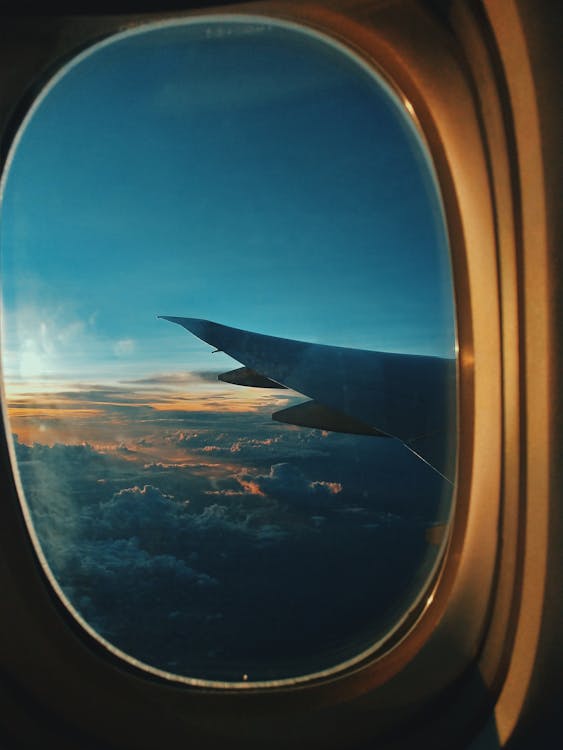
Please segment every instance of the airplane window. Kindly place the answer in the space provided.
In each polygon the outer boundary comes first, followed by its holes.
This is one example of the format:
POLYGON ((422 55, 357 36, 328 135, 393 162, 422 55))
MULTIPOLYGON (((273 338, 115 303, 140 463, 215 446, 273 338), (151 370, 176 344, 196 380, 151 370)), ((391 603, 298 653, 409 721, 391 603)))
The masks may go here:
POLYGON ((2 362, 8 422, 24 511, 42 563, 64 602, 86 629, 115 651, 172 678, 218 684, 302 679, 367 658, 413 617, 443 559, 452 504, 456 443, 455 319, 448 243, 437 183, 422 136, 393 85, 339 43, 287 23, 217 16, 142 26, 99 43, 62 68, 36 99, 14 142, 3 179, 0 232, 3 310, 2 362))

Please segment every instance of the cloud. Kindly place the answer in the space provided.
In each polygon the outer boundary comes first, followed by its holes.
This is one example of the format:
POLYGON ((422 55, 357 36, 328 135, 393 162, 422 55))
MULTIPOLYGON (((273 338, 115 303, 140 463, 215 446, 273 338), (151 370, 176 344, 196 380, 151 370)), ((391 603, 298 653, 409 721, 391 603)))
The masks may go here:
MULTIPOLYGON (((166 553, 181 557, 205 541, 214 544, 227 534, 245 544, 280 539, 283 535, 259 507, 228 506, 209 502, 207 491, 212 489, 214 480, 205 472, 201 475, 192 474, 193 466, 131 463, 129 449, 101 452, 88 444, 47 446, 37 443, 31 446, 20 443, 15 437, 15 446, 27 499, 45 537, 49 539, 48 548, 62 567, 66 558, 59 553, 66 547, 80 546, 83 540, 99 540, 136 538, 143 549, 150 554, 166 553), (148 481, 122 485, 128 477, 139 479, 152 475, 171 489, 163 489, 148 481)), ((240 483, 231 477, 221 486, 240 490, 240 483)))
POLYGON ((216 430, 211 429, 212 424, 206 429, 178 432, 175 441, 177 446, 204 453, 211 453, 244 461, 260 460, 281 456, 288 457, 297 456, 304 458, 328 455, 320 431, 297 428, 278 424, 272 421, 268 415, 246 415, 229 420, 218 417, 216 421, 216 430))
POLYGON ((298 503, 308 498, 327 499, 342 492, 343 487, 341 483, 318 480, 311 481, 306 477, 301 469, 290 463, 285 462, 272 465, 267 475, 256 475, 242 474, 235 477, 245 492, 252 495, 267 496, 275 499, 293 503, 298 503))
MULTIPOLYGON (((195 449, 197 441, 192 438, 190 447, 186 444, 191 432, 200 432, 199 447, 216 446, 215 455, 228 457, 229 452, 238 452, 239 461, 252 460, 262 451, 265 457, 269 449, 271 458, 277 457, 276 444, 286 440, 286 454, 316 450, 321 446, 317 439, 315 449, 304 431, 293 430, 292 439, 282 437, 292 431, 291 427, 272 423, 271 412, 299 397, 286 396, 282 399, 261 389, 238 388, 217 381, 217 372, 203 370, 192 372, 163 372, 109 383, 66 379, 58 382, 47 373, 39 379, 22 381, 16 393, 16 383, 9 394, 8 409, 12 432, 16 432, 28 443, 39 441, 46 443, 90 442, 96 445, 125 444, 131 447, 134 442, 145 440, 143 450, 148 453, 151 447, 160 450, 164 441, 171 446, 175 443, 169 436, 177 432, 176 447, 195 449)), ((172 459, 169 455, 146 455, 146 463, 172 459)))
POLYGON ((169 554, 151 554, 141 548, 139 540, 134 537, 91 541, 85 540, 74 548, 75 554, 68 561, 73 568, 75 577, 87 576, 95 578, 97 584, 101 585, 100 578, 111 579, 116 580, 116 576, 123 577, 120 583, 121 587, 125 582, 139 586, 140 582, 139 576, 148 575, 154 577, 166 576, 169 584, 171 576, 179 580, 182 585, 193 584, 200 586, 216 585, 217 581, 210 576, 195 570, 184 561, 169 554))
POLYGON ((338 494, 342 491, 343 487, 341 483, 337 482, 321 481, 314 481, 309 484, 309 488, 312 494, 329 495, 334 495, 338 494))
POLYGON ((106 457, 88 443, 72 444, 71 445, 58 443, 50 446, 39 443, 30 446, 20 443, 15 435, 15 446, 19 464, 32 461, 35 467, 43 466, 52 470, 62 478, 71 477, 78 471, 80 477, 88 470, 103 471, 106 464, 106 457))
MULTIPOLYGON (((271 668, 284 649, 306 666, 334 642, 347 649, 359 627, 369 627, 394 606, 409 579, 429 554, 421 521, 405 516, 406 501, 419 514, 424 488, 403 482, 403 511, 398 513, 393 496, 386 494, 380 503, 381 477, 373 473, 375 443, 277 425, 255 415, 194 414, 179 429, 176 421, 140 422, 137 440, 121 444, 116 440, 103 450, 91 444, 15 444, 25 493, 44 553, 60 585, 85 619, 116 646, 149 663, 184 674, 229 679, 242 662, 252 662, 263 675, 271 668), (331 621, 330 644, 326 645, 322 623, 331 621), (203 452, 205 445, 221 449, 203 452), (363 467, 359 492, 357 476, 363 467)), ((388 452, 386 463, 398 493, 405 473, 389 457, 408 458, 407 451, 388 452)))
POLYGON ((221 370, 215 371, 193 371, 177 372, 155 373, 142 378, 121 380, 120 383, 127 385, 156 387, 161 386, 183 388, 197 382, 206 382, 217 383, 221 370))
MULTIPOLYGON (((16 314, 9 307, 5 311, 5 334, 3 362, 7 379, 18 378, 28 385, 38 380, 47 381, 56 376, 68 380, 69 374, 83 369, 84 361, 95 362, 101 361, 106 346, 96 329, 95 315, 90 311, 80 314, 76 307, 55 299, 51 288, 41 286, 28 293, 28 298, 44 301, 41 305, 18 305, 16 314)), ((36 280, 27 279, 22 283, 37 284, 36 280)), ((22 292, 21 299, 27 295, 22 292)))
POLYGON ((135 350, 136 347, 134 339, 129 338, 118 340, 114 343, 112 349, 114 354, 119 357, 125 357, 131 355, 135 350))
MULTIPOLYGON (((80 442, 86 440, 96 443, 108 444, 114 435, 116 443, 149 438, 148 421, 157 424, 161 442, 165 426, 171 431, 181 432, 191 421, 220 434, 222 424, 235 431, 230 438, 230 445, 243 437, 246 429, 252 432, 271 428, 271 414, 279 404, 268 394, 248 393, 248 389, 234 389, 223 384, 213 385, 193 374, 169 374, 160 385, 151 385, 153 377, 142 378, 138 383, 122 384, 70 383, 64 388, 50 390, 47 384, 41 380, 41 389, 9 394, 8 411, 13 432, 21 434, 28 443, 40 439, 45 442, 80 442), (234 417, 235 421, 229 422, 229 417, 234 417)), ((205 444, 213 444, 212 438, 205 444)), ((247 441, 248 448, 253 445, 247 441)))
POLYGON ((151 485, 135 486, 122 489, 112 495, 109 501, 100 503, 98 519, 94 522, 98 529, 92 529, 93 533, 125 538, 136 537, 144 544, 147 549, 155 550, 169 546, 171 540, 176 539, 178 532, 178 526, 182 524, 184 513, 189 502, 186 498, 182 503, 177 503, 172 496, 151 485))

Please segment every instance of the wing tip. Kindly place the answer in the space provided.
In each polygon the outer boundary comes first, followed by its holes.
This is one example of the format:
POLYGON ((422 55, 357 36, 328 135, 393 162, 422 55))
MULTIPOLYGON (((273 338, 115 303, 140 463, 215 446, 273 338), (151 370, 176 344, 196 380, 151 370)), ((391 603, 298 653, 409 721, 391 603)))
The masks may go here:
POLYGON ((198 335, 197 331, 202 331, 206 326, 212 325, 211 321, 199 318, 157 315, 157 319, 162 319, 177 324, 198 335))

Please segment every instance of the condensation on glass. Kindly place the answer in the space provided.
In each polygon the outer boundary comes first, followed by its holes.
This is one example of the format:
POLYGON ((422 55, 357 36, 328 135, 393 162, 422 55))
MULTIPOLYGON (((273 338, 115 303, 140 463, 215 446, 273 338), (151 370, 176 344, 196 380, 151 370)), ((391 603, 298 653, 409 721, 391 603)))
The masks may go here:
POLYGON ((74 616, 109 648, 160 673, 200 684, 246 683, 302 679, 358 661, 384 645, 422 601, 443 554, 451 510, 455 457, 455 327, 449 250, 437 184, 424 142, 400 97, 382 77, 339 44, 289 24, 254 18, 217 17, 150 25, 110 38, 79 55, 50 81, 32 107, 16 136, 2 182, 1 230, 3 323, 2 358, 7 423, 28 526, 49 577, 74 616))

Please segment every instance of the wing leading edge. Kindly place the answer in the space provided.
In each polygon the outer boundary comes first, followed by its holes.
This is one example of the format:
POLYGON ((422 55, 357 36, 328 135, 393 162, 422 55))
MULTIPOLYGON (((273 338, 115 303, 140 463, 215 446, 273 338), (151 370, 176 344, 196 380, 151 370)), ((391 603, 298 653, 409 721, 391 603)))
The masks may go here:
POLYGON ((251 332, 196 318, 158 316, 184 328, 202 340, 241 363, 243 367, 220 376, 226 382, 257 387, 289 388, 308 397, 309 401, 272 414, 277 421, 335 431, 397 438, 447 480, 453 482, 455 454, 455 359, 371 351, 298 341, 251 332))

